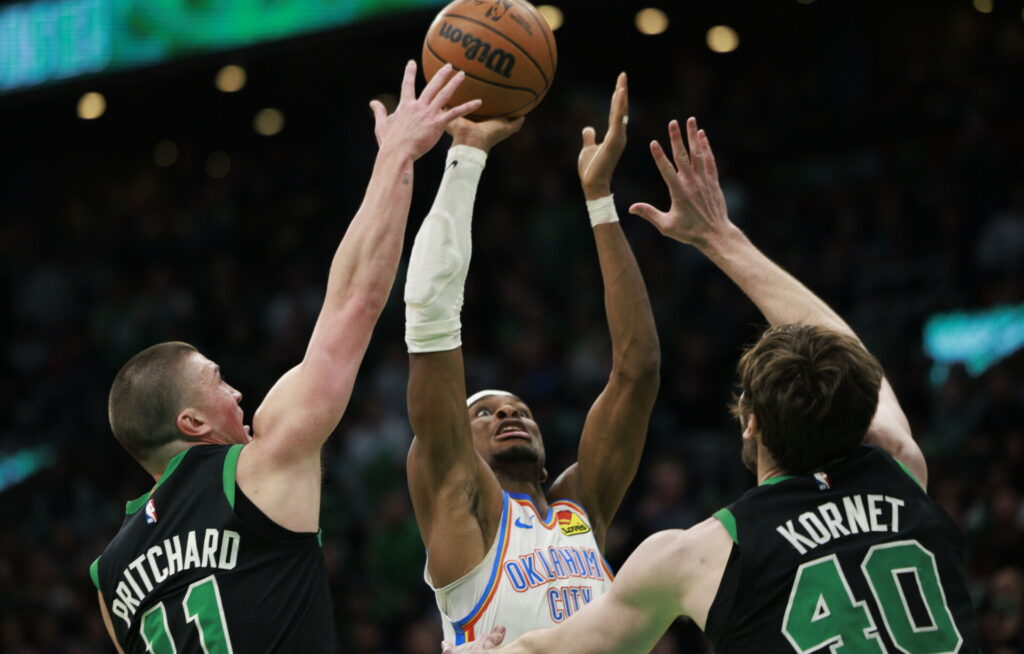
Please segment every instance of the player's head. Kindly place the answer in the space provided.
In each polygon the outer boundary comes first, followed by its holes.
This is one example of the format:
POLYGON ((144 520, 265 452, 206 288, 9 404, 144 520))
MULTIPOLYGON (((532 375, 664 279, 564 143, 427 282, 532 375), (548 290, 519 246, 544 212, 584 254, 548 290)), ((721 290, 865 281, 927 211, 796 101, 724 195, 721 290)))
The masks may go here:
POLYGON ((542 483, 546 480, 545 459, 545 450, 540 430, 528 406, 517 396, 502 390, 484 390, 474 394, 467 399, 467 404, 474 446, 476 450, 492 469, 516 476, 530 475, 542 483))
POLYGON ((778 467, 791 474, 809 474, 834 459, 849 455, 863 440, 875 413, 883 374, 880 364, 855 338, 819 326, 793 324, 770 328, 743 354, 738 365, 739 384, 742 392, 731 407, 744 429, 744 464, 756 471, 757 447, 764 446, 778 467))
POLYGON ((221 379, 219 367, 201 354, 191 345, 181 342, 166 342, 147 348, 130 359, 117 374, 110 390, 108 405, 108 416, 114 435, 130 454, 146 468, 159 470, 168 457, 168 445, 178 442, 243 443, 249 440, 247 429, 242 423, 241 394, 221 379))

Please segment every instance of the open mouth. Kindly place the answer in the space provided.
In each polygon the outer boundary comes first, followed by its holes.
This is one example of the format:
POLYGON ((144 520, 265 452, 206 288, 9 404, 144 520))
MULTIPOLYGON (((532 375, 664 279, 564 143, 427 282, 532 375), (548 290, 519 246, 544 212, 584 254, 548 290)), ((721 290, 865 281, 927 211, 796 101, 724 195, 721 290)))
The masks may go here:
POLYGON ((506 440, 516 438, 530 440, 530 435, 526 430, 525 426, 519 420, 508 420, 501 423, 495 436, 495 440, 506 440))

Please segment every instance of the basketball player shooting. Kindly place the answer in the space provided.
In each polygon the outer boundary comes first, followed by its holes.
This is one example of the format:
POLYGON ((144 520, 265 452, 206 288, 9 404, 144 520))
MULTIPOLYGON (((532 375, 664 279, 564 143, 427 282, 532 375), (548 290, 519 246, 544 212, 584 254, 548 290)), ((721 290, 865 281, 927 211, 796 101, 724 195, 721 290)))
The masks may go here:
POLYGON ((500 627, 470 646, 443 645, 444 654, 467 654, 472 652, 626 654, 649 652, 677 616, 689 616, 707 634, 716 652, 749 654, 900 651, 912 654, 979 651, 977 630, 964 576, 962 535, 947 515, 925 492, 927 467, 894 394, 877 362, 838 315, 803 285, 763 255, 729 220, 709 140, 692 117, 687 124, 688 153, 677 122, 669 125, 674 164, 655 141, 651 151, 673 200, 667 213, 641 203, 629 209, 655 225, 663 235, 697 247, 752 299, 772 325, 738 362, 741 395, 733 408, 742 425, 743 461, 757 475, 758 486, 692 529, 662 531, 648 538, 626 561, 609 593, 558 626, 533 632, 497 649, 506 632, 500 627))
MULTIPOLYGON (((410 354, 409 411, 415 436, 406 465, 415 513, 428 554, 425 579, 435 591, 446 637, 462 644, 500 623, 516 634, 561 622, 608 589, 612 578, 601 553, 607 529, 638 466, 659 381, 659 344, 643 279, 617 220, 610 188, 612 175, 626 142, 627 80, 622 74, 612 98, 608 133, 599 144, 592 127, 584 130, 578 172, 589 209, 605 287, 605 302, 612 346, 612 365, 608 383, 589 411, 580 440, 577 460, 546 491, 545 451, 541 431, 527 403, 509 391, 485 390, 467 398, 462 358, 460 314, 471 249, 470 225, 476 188, 490 148, 519 129, 521 121, 454 122, 450 128, 454 138, 442 184, 432 210, 421 227, 412 251, 406 288, 406 339, 410 354)), ((501 296, 491 295, 496 312, 502 309, 501 296)))
POLYGON ((131 358, 114 379, 109 398, 109 418, 114 436, 157 482, 152 490, 128 505, 121 530, 90 568, 105 625, 119 652, 163 654, 177 652, 215 653, 280 651, 333 652, 336 644, 331 604, 318 533, 321 479, 321 448, 342 417, 371 334, 394 282, 411 200, 414 162, 436 144, 448 123, 479 108, 479 100, 448 109, 444 108, 464 77, 445 68, 415 97, 416 64, 408 63, 397 108, 390 116, 379 102, 371 103, 379 149, 362 206, 353 218, 331 264, 324 302, 302 361, 275 384, 255 414, 252 431, 242 423, 241 395, 224 380, 219 367, 189 344, 173 342, 154 345, 131 358))

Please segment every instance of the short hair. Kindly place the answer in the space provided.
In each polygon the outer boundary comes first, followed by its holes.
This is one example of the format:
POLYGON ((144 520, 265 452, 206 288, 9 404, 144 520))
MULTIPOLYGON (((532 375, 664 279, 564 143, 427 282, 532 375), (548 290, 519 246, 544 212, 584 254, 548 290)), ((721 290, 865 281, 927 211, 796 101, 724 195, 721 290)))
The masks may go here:
POLYGON ((877 408, 879 391, 884 374, 880 364, 855 337, 814 325, 789 324, 770 328, 741 357, 737 369, 742 394, 733 403, 732 412, 743 422, 753 413, 757 420, 762 442, 781 469, 792 474, 810 474, 835 459, 850 455, 863 441, 877 408))
POLYGON ((174 341, 154 345, 133 356, 118 372, 111 387, 108 403, 108 418, 114 435, 121 444, 140 463, 148 462, 159 448, 183 437, 176 425, 177 415, 189 400, 190 388, 183 376, 185 360, 197 349, 190 344, 174 341))

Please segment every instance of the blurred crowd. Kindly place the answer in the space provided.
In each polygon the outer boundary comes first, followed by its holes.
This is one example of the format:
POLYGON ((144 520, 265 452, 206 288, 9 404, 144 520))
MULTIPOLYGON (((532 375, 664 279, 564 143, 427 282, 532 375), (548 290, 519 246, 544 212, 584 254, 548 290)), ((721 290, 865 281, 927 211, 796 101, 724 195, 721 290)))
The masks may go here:
MULTIPOLYGON (((782 2, 786 11, 739 18, 742 49, 727 57, 711 54, 687 31, 578 62, 583 35, 559 31, 563 67, 555 89, 519 135, 494 150, 480 187, 463 323, 469 389, 500 387, 516 392, 531 405, 544 435, 552 479, 570 462, 587 410, 603 386, 610 364, 600 273, 574 166, 582 125, 603 127, 614 74, 624 64, 631 73, 631 142, 613 183, 623 224, 645 275, 662 342, 662 381, 643 464, 608 538, 608 558, 615 567, 652 531, 691 526, 736 497, 754 481, 739 463, 739 430, 726 411, 738 355, 765 325, 754 306, 695 251, 664 239, 625 208, 636 200, 667 207, 667 197, 644 143, 663 136, 667 119, 698 115, 716 151, 732 217, 764 251, 805 282, 848 319, 885 367, 930 464, 930 492, 965 532, 969 579, 987 652, 1024 654, 1024 357, 1018 352, 975 378, 958 365, 937 385, 922 346, 922 322, 937 311, 1024 302, 1024 28, 1020 15, 980 15, 967 3, 898 3, 884 21, 874 19, 883 2, 853 3, 831 8, 782 2)), ((54 444, 56 463, 0 494, 0 654, 87 654, 111 651, 86 570, 121 524, 124 502, 147 491, 152 482, 115 442, 106 423, 106 392, 118 367, 138 350, 162 340, 187 340, 221 365, 226 379, 243 392, 247 417, 276 378, 301 358, 322 298, 329 259, 361 197, 375 146, 359 85, 350 98, 319 101, 306 126, 291 123, 280 136, 219 144, 201 130, 180 130, 175 161, 158 166, 150 156, 158 135, 143 119, 105 133, 101 150, 84 135, 80 145, 6 149, 0 162, 2 356, 0 454, 54 444), (203 164, 209 150, 228 148, 231 169, 211 177, 203 164)), ((405 486, 404 460, 411 436, 405 413, 406 361, 400 272, 341 425, 326 447, 322 523, 341 651, 356 654, 436 654, 441 635, 434 599, 422 581, 424 554, 405 486)), ((410 237, 429 204, 442 167, 443 145, 418 165, 410 237)), ((710 651, 696 627, 680 621, 655 652, 710 651)), ((397 83, 401 58, 380 75, 397 83)), ((31 110, 10 109, 30 126, 31 110)))

